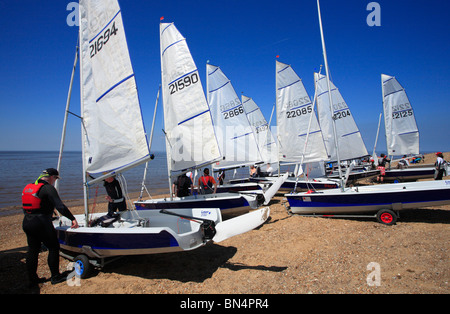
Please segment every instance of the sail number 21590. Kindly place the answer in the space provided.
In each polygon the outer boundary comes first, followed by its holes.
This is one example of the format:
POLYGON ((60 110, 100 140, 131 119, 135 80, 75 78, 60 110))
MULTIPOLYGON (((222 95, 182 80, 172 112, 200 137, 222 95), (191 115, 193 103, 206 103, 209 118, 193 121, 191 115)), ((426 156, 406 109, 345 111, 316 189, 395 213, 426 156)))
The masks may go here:
POLYGON ((171 94, 173 94, 184 89, 185 88, 198 82, 199 80, 198 75, 197 73, 193 73, 190 75, 188 75, 174 82, 169 85, 170 93, 171 94))

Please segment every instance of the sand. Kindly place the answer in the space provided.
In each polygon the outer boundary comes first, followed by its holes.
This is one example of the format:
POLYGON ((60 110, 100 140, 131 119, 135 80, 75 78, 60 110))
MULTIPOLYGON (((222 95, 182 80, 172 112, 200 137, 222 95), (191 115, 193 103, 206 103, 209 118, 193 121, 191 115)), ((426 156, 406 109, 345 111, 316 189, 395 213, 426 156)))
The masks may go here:
MULTIPOLYGON (((27 249, 26 238, 21 228, 22 214, 0 217, 1 238, 0 245, 0 293, 83 294, 255 294, 347 294, 352 293, 375 294, 413 293, 426 294, 448 294, 450 275, 449 250, 450 226, 450 205, 413 210, 402 211, 399 221, 393 226, 385 226, 372 219, 315 218, 289 215, 284 206, 286 201, 282 196, 276 196, 270 204, 271 219, 259 228, 217 244, 211 243, 199 249, 189 252, 153 255, 124 257, 109 264, 88 278, 81 281, 80 286, 70 286, 65 282, 55 285, 48 282, 41 284, 38 289, 31 290, 27 287, 25 259, 27 249)), ((41 252, 38 270, 39 277, 50 277, 46 259, 48 252, 41 252)), ((65 271, 70 261, 60 258, 60 270, 65 271)), ((82 212, 81 206, 71 207, 72 213, 82 212)), ((106 208, 106 204, 101 203, 99 210, 106 208)), ((432 155, 426 162, 435 161, 432 155)), ((450 160, 450 154, 446 153, 446 160, 450 160)))

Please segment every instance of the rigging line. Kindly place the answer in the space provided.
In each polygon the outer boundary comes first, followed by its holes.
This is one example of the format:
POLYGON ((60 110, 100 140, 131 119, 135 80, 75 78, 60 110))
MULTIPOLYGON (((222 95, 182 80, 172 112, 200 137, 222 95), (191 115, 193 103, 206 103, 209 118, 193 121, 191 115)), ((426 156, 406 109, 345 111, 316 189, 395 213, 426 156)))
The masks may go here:
POLYGON ((166 85, 170 85, 189 75, 198 71, 197 67, 196 69, 181 76, 175 79, 171 82, 166 85))
POLYGON ((187 40, 184 38, 171 44, 164 49, 161 55, 164 56, 164 55, 167 50, 168 49, 173 46, 181 42, 187 40))
POLYGON ((134 73, 132 74, 120 81, 114 85, 103 94, 95 101, 98 102, 105 96, 114 89, 126 81, 133 77, 134 77, 134 73))
POLYGON ((206 113, 210 111, 209 109, 206 110, 197 114, 182 121, 177 124, 179 125, 183 124, 193 119, 206 113))
POLYGON ((300 78, 299 80, 296 81, 292 83, 282 87, 278 88, 278 90, 281 90, 288 87, 293 85, 299 82, 301 82, 300 78))
POLYGON ((229 81, 227 82, 221 86, 213 90, 210 90, 209 93, 211 93, 215 92, 229 84, 231 81, 229 81))
POLYGON ((114 16, 105 26, 99 33, 92 38, 89 42, 90 43, 108 27, 111 23, 117 16, 121 11, 120 9, 114 16))

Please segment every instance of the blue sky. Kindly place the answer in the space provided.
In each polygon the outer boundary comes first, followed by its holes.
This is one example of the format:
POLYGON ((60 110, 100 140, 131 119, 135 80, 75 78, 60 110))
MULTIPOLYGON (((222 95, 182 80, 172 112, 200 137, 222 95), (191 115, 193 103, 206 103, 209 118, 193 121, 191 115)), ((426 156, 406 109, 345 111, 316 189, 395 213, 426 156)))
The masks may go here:
MULTIPOLYGON (((120 3, 132 62, 135 71, 146 128, 150 131, 156 95, 160 81, 159 32, 160 17, 165 16, 165 22, 174 22, 187 41, 205 87, 206 62, 219 66, 231 80, 238 94, 242 93, 254 99, 268 120, 275 100, 275 60, 290 64, 302 79, 310 97, 314 95, 313 72, 318 70, 323 61, 316 5, 316 0, 289 0, 267 1, 241 0, 195 0, 191 1, 169 0, 121 0, 120 3)), ((450 69, 448 59, 450 55, 449 25, 450 0, 380 0, 381 26, 369 27, 366 22, 368 0, 322 0, 321 5, 326 44, 332 79, 338 87, 352 112, 369 152, 373 150, 379 115, 382 109, 381 84, 381 73, 395 76, 406 89, 415 112, 421 135, 421 151, 450 151, 448 125, 450 121, 450 69)), ((60 141, 66 99, 74 57, 78 28, 67 26, 66 19, 71 12, 65 9, 71 0, 0 0, 0 28, 2 32, 0 74, 0 150, 58 150, 60 141)), ((66 144, 66 150, 81 151, 80 120, 70 116, 66 144)), ((164 150, 161 102, 155 129, 153 150, 164 150)), ((79 76, 77 72, 70 110, 79 115, 79 76)), ((385 151, 384 133, 381 132, 377 148, 379 152, 385 151)))

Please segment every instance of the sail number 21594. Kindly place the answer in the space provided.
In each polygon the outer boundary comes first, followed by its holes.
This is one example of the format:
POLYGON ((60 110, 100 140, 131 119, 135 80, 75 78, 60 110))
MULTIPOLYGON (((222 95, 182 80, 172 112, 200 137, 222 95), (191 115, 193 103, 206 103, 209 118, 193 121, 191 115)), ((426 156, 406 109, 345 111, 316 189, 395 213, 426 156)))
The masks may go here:
POLYGON ((115 21, 110 28, 106 29, 103 33, 100 33, 98 37, 91 40, 89 47, 90 51, 90 57, 93 58, 96 54, 100 52, 104 46, 108 43, 112 36, 116 35, 118 31, 118 30, 115 25, 115 21))

